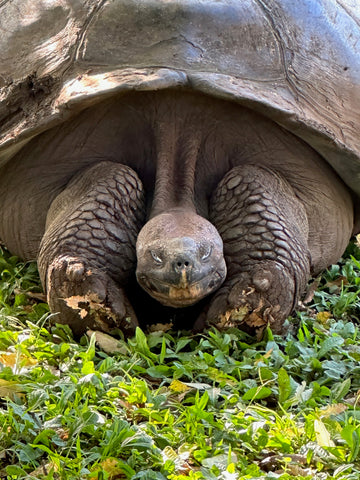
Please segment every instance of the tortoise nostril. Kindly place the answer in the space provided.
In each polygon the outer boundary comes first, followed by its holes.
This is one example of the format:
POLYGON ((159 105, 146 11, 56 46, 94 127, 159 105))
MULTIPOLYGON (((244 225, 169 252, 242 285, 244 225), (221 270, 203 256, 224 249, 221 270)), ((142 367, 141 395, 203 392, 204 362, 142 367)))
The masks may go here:
POLYGON ((188 258, 184 257, 186 258, 180 258, 176 259, 173 265, 174 270, 179 273, 180 271, 185 269, 188 270, 193 266, 193 262, 188 258))
POLYGON ((177 265, 179 268, 184 266, 187 267, 191 264, 187 261, 183 262, 178 261, 177 264, 177 265))

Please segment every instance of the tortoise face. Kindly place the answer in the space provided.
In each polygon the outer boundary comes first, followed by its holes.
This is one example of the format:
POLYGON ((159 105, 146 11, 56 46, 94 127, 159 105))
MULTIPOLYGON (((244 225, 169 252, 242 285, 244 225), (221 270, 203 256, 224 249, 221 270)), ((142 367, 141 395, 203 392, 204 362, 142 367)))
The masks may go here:
POLYGON ((226 276, 226 266, 223 254, 223 244, 220 236, 215 227, 205 219, 194 213, 181 211, 171 211, 154 217, 146 224, 139 233, 137 243, 137 267, 136 274, 138 282, 147 293, 164 305, 174 307, 182 307, 192 305, 220 287, 226 276))

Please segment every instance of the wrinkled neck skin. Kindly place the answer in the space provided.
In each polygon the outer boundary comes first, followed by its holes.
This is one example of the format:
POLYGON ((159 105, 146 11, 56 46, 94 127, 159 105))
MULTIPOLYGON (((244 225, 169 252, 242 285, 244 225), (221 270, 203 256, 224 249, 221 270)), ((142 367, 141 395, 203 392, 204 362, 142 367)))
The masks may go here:
POLYGON ((136 246, 137 256, 137 269, 136 274, 138 282, 151 296, 164 305, 174 307, 183 307, 192 305, 219 288, 226 276, 226 266, 223 254, 223 242, 215 227, 206 219, 197 213, 194 198, 196 157, 199 151, 201 139, 192 133, 185 140, 186 125, 183 132, 175 120, 171 125, 158 122, 158 134, 157 171, 153 201, 148 221, 139 233, 136 246))
POLYGON ((166 109, 162 116, 160 112, 157 113, 155 132, 156 142, 156 174, 154 194, 150 214, 150 218, 171 210, 182 210, 196 214, 196 210, 194 202, 195 174, 198 153, 200 149, 201 139, 200 127, 197 134, 193 130, 189 131, 187 124, 191 125, 190 118, 187 123, 187 116, 177 112, 176 103, 173 108, 166 109))

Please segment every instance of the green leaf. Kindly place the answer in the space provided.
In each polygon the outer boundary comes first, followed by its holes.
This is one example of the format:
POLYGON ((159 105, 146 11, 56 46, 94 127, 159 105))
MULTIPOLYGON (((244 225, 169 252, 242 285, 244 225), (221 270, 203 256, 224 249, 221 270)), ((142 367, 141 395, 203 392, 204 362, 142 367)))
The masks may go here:
POLYGON ((336 385, 332 390, 333 397, 336 402, 338 402, 344 398, 348 393, 350 391, 351 385, 351 380, 352 379, 348 378, 341 383, 336 385))
POLYGON ((163 336, 161 350, 159 358, 159 363, 162 364, 163 364, 164 360, 166 356, 166 340, 163 336))
POLYGON ((317 353, 317 357, 320 358, 324 357, 326 354, 335 348, 342 346, 344 343, 344 339, 338 336, 333 336, 328 338, 322 343, 321 347, 317 353))
MULTIPOLYGON (((351 433, 351 441, 352 442, 348 443, 351 449, 350 455, 349 456, 348 461, 351 462, 355 461, 358 456, 360 448, 360 439, 358 431, 356 429, 355 430, 353 424, 348 426, 353 428, 353 429, 351 433)), ((346 439, 342 431, 341 435, 346 439)), ((346 426, 344 429, 345 430, 346 426)))
POLYGON ((183 348, 191 342, 191 338, 180 338, 178 342, 177 343, 176 347, 175 352, 176 353, 180 352, 183 348))
POLYGON ((260 367, 259 370, 259 376, 262 382, 266 380, 269 380, 273 378, 273 372, 270 368, 266 367, 260 367))
POLYGON ((260 387, 254 387, 249 389, 242 397, 243 400, 248 401, 258 400, 263 399, 270 396, 272 394, 272 390, 270 388, 262 386, 258 386, 260 387))
POLYGON ((196 407, 200 410, 204 410, 209 400, 209 395, 207 391, 204 392, 202 396, 201 397, 198 390, 196 393, 196 399, 195 403, 196 407))
POLYGON ((290 395, 292 390, 291 385, 290 378, 286 370, 282 367, 279 371, 278 374, 279 396, 279 403, 282 404, 288 399, 290 395))
POLYGON ((168 378, 172 376, 172 368, 165 365, 157 365, 159 366, 155 366, 147 368, 146 370, 149 375, 154 378, 168 378))
POLYGON ((82 374, 85 375, 91 374, 95 373, 94 362, 92 361, 85 361, 83 364, 81 371, 82 374))
POLYGON ((27 472, 20 467, 16 465, 7 465, 5 469, 7 474, 10 475, 23 476, 27 476, 27 472))
POLYGON ((149 348, 146 336, 142 330, 138 327, 136 329, 135 339, 136 341, 135 347, 136 345, 136 350, 140 353, 145 357, 153 362, 157 362, 158 358, 156 354, 152 353, 149 348))

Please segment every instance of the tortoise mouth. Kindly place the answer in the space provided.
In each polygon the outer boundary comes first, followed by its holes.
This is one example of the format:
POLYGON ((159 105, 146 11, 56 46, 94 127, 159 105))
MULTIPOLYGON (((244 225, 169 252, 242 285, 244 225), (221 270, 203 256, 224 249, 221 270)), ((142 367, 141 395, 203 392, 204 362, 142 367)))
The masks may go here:
POLYGON ((138 277, 138 281, 142 288, 151 296, 165 306, 179 308, 193 305, 214 291, 222 284, 224 277, 220 273, 216 271, 205 276, 198 281, 190 283, 181 283, 178 285, 162 281, 157 278, 152 277, 148 275, 141 275, 138 277))

